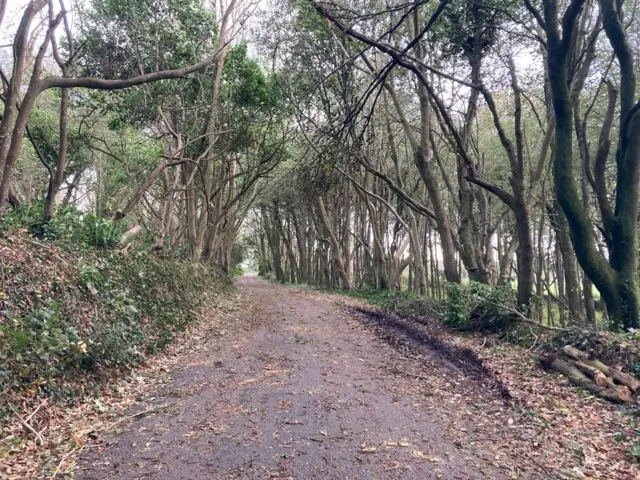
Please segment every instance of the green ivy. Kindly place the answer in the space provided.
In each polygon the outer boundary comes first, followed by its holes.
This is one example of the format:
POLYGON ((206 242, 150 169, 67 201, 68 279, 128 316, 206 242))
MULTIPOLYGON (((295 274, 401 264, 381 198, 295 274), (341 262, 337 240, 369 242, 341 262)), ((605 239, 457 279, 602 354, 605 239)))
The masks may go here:
POLYGON ((7 316, 5 322, 0 325, 0 358, 3 364, 3 369, 12 371, 13 384, 20 383, 35 384, 40 385, 59 375, 64 371, 77 365, 86 351, 86 343, 82 341, 77 328, 61 315, 59 305, 54 304, 52 308, 41 308, 20 317, 7 316))

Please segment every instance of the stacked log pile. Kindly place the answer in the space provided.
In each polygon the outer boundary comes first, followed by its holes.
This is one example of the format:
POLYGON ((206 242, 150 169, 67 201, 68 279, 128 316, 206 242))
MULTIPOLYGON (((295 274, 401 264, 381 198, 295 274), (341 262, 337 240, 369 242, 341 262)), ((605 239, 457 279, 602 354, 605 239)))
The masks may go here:
POLYGON ((640 392, 640 381, 633 376, 611 367, 596 359, 591 358, 587 353, 571 346, 565 346, 559 355, 548 353, 540 353, 539 358, 540 363, 545 370, 558 372, 567 377, 570 382, 586 390, 599 397, 615 403, 626 403, 632 401, 632 396, 640 392))

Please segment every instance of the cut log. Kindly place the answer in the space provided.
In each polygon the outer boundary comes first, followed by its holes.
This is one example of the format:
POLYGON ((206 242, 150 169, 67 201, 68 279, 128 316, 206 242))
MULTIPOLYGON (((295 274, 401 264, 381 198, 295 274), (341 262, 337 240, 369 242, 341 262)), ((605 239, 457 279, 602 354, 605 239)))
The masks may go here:
POLYGON ((608 366, 596 360, 590 360, 583 362, 594 367, 597 368, 610 377, 618 384, 623 385, 627 387, 634 393, 640 392, 640 382, 631 375, 620 371, 614 368, 608 366))
POLYGON ((608 377, 612 378, 616 384, 627 386, 631 392, 636 393, 640 392, 640 381, 631 375, 629 374, 608 366, 600 361, 595 359, 590 359, 588 354, 571 346, 566 346, 562 349, 564 354, 589 366, 597 369, 603 373, 608 377))
POLYGON ((630 401, 631 397, 629 391, 625 386, 614 388, 607 388, 597 385, 575 366, 571 363, 560 359, 556 356, 552 354, 542 353, 539 357, 539 361, 545 370, 558 372, 565 376, 571 383, 587 390, 593 394, 599 397, 615 403, 625 403, 630 401))
POLYGON ((605 375, 602 371, 592 366, 586 364, 581 361, 576 361, 571 362, 574 366, 593 380, 598 386, 606 388, 617 388, 613 380, 605 375))
POLYGON ((616 388, 619 399, 620 398, 625 402, 629 402, 633 399, 631 393, 626 385, 623 385, 616 388))
POLYGON ((563 353, 568 356, 576 360, 582 360, 589 359, 589 355, 587 353, 569 345, 563 347, 563 353))
POLYGON ((619 386, 615 388, 608 388, 601 391, 595 394, 600 397, 614 403, 626 403, 631 401, 631 394, 626 386, 619 386))

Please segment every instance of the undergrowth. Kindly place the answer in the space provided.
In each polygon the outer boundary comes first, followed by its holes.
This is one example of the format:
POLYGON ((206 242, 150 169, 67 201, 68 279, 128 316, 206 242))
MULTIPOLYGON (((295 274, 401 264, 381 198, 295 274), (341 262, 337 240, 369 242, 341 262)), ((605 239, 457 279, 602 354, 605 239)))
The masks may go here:
POLYGON ((336 293, 364 300, 385 312, 394 312, 402 315, 419 317, 434 316, 440 317, 445 326, 458 330, 499 330, 507 325, 511 318, 511 311, 515 309, 515 297, 509 287, 492 287, 474 282, 463 284, 447 284, 446 295, 443 300, 436 300, 424 295, 412 292, 389 290, 365 289, 358 289, 347 291, 336 291, 336 293))
POLYGON ((439 315, 442 307, 440 303, 425 296, 410 292, 390 290, 364 289, 356 289, 347 291, 340 290, 334 292, 344 295, 361 299, 377 307, 384 312, 396 312, 404 315, 421 317, 439 315))
POLYGON ((198 309, 206 300, 210 291, 227 287, 230 281, 216 269, 196 266, 179 258, 153 254, 148 249, 124 253, 117 248, 121 230, 109 221, 71 209, 63 209, 48 225, 35 222, 29 206, 20 211, 10 213, 0 228, 0 420, 7 420, 18 405, 25 402, 34 403, 46 398, 48 402, 72 404, 110 375, 141 363, 149 355, 165 347, 175 334, 197 319, 198 309))
POLYGON ((481 335, 484 343, 488 334, 493 334, 495 340, 531 350, 535 348, 543 351, 556 352, 566 345, 572 345, 609 364, 614 365, 640 378, 640 330, 630 330, 626 332, 612 332, 599 330, 594 325, 578 324, 559 330, 552 330, 542 325, 519 321, 515 293, 510 286, 490 286, 474 282, 468 282, 460 284, 447 283, 445 299, 438 300, 412 292, 387 290, 365 289, 357 289, 348 291, 328 289, 324 291, 360 299, 378 308, 385 313, 395 313, 406 316, 439 318, 443 325, 464 335, 481 335))
POLYGON ((446 295, 443 304, 442 322, 447 326, 459 330, 477 330, 500 331, 505 329, 513 320, 513 313, 516 309, 516 301, 513 289, 509 286, 491 286, 472 281, 464 284, 448 283, 446 289, 446 295))

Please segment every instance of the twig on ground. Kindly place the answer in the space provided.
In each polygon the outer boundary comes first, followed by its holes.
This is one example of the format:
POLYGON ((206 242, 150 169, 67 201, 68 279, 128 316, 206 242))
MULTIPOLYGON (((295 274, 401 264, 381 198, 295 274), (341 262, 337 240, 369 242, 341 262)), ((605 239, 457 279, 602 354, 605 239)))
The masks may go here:
POLYGON ((75 447, 64 455, 63 456, 55 470, 51 478, 55 478, 60 471, 62 467, 62 466, 68 457, 72 455, 77 449, 77 447, 75 447))
POLYGON ((120 423, 129 419, 148 414, 157 412, 167 408, 171 405, 168 404, 164 404, 162 405, 149 407, 142 411, 119 419, 108 426, 105 430, 109 430, 120 423))
POLYGON ((530 331, 530 332, 535 338, 534 337, 534 342, 532 346, 523 353, 527 354, 533 350, 536 345, 538 341, 538 337, 533 331, 531 327, 529 327, 530 331))
POLYGON ((27 417, 25 419, 26 422, 29 422, 33 417, 39 410, 42 406, 42 404, 39 404, 37 408, 27 417))
POLYGON ((33 433, 36 438, 36 439, 40 445, 44 445, 45 441, 44 442, 44 437, 37 431, 12 407, 10 407, 13 411, 20 422, 23 426, 33 433))

